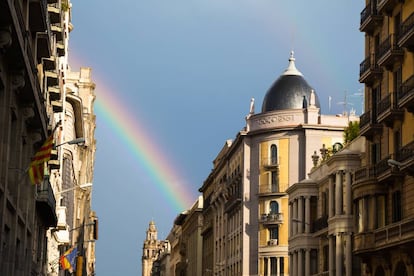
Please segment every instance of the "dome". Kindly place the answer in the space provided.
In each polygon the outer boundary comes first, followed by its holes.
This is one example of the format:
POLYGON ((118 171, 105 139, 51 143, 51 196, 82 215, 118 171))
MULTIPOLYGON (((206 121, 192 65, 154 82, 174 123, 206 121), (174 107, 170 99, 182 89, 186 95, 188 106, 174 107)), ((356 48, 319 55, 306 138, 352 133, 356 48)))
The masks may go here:
POLYGON ((305 80, 301 72, 297 70, 294 61, 293 52, 291 52, 289 60, 289 66, 285 71, 272 85, 267 92, 263 101, 262 109, 262 113, 266 112, 289 109, 300 109, 308 107, 308 104, 314 104, 315 107, 320 108, 319 100, 315 92, 313 93, 313 89, 305 80), (314 94, 314 103, 312 103, 313 100, 311 94, 314 94))

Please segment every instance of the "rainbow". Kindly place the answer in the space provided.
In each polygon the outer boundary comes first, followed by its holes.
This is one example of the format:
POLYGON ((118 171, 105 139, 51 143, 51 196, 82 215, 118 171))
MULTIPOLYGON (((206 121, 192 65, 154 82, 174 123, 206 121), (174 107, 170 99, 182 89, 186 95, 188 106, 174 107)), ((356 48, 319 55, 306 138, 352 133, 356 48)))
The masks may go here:
MULTIPOLYGON (((160 146, 154 143, 155 139, 151 136, 151 132, 144 124, 136 119, 137 115, 128 110, 128 106, 118 97, 114 97, 119 94, 112 92, 116 91, 108 88, 109 86, 100 81, 97 83, 95 107, 95 112, 100 119, 103 119, 115 133, 131 154, 142 166, 149 176, 154 182, 160 192, 175 209, 177 212, 181 212, 191 207, 196 198, 189 186, 178 173, 179 169, 172 166, 174 163, 167 159, 160 146)), ((99 79, 94 76, 93 79, 99 79)))

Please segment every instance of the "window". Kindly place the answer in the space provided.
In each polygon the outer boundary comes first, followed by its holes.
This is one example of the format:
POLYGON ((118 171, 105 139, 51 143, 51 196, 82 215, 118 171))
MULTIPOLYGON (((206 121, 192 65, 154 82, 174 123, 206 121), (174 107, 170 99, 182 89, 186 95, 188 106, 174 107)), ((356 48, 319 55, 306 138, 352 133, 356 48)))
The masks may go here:
POLYGON ((270 212, 271 214, 275 214, 279 213, 279 206, 277 202, 275 201, 271 201, 270 204, 270 212))
POLYGON ((380 195, 376 198, 377 216, 377 228, 384 227, 386 224, 386 202, 385 197, 384 195, 380 195))
POLYGON ((274 144, 272 144, 270 149, 271 153, 271 164, 274 165, 278 164, 277 151, 277 146, 274 144))
POLYGON ((270 240, 278 240, 278 236, 279 232, 278 230, 278 226, 277 226, 273 228, 269 228, 270 240))
POLYGON ((329 269, 329 246, 327 245, 323 247, 323 271, 328 271, 329 269))
POLYGON ((328 205, 328 200, 329 200, 328 198, 329 194, 327 189, 325 192, 322 192, 322 203, 321 201, 322 207, 322 216, 328 216, 329 212, 328 205))
POLYGON ((271 174, 271 190, 274 194, 275 193, 279 192, 279 176, 278 171, 272 171, 271 174))
POLYGON ((401 198, 401 192, 399 191, 397 191, 392 194, 392 221, 395 222, 400 221, 402 218, 401 198))
POLYGON ((363 199, 359 199, 357 202, 356 207, 356 214, 355 218, 356 220, 357 232, 360 233, 364 231, 364 224, 363 222, 364 218, 363 214, 364 208, 364 201, 363 199))
POLYGON ((310 271, 312 275, 318 273, 318 251, 315 249, 311 249, 310 254, 310 271))

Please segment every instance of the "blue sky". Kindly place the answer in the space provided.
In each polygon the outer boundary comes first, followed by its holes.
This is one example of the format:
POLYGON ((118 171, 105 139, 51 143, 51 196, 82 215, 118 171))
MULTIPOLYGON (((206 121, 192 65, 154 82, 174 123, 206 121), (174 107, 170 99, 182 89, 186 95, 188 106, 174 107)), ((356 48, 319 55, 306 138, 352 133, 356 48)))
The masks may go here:
MULTIPOLYGON (((362 97, 358 95, 363 85, 359 83, 359 65, 363 58, 363 33, 359 33, 359 19, 365 1, 343 1, 208 0, 171 1, 163 0, 102 2, 97 0, 73 1, 72 22, 74 26, 69 45, 69 57, 73 71, 82 66, 91 66, 98 99, 100 89, 111 87, 130 112, 146 126, 143 130, 156 138, 157 145, 186 179, 194 196, 212 168, 212 161, 227 139, 233 138, 244 125, 244 117, 248 112, 251 97, 256 99, 256 111, 260 111, 262 101, 267 90, 288 65, 289 51, 295 50, 296 65, 319 96, 323 113, 342 113, 345 92, 348 96, 348 107, 354 107, 360 116, 362 109, 362 97), (329 111, 328 97, 333 97, 329 111)), ((178 212, 152 183, 147 171, 139 164, 130 151, 117 137, 108 123, 98 116, 96 133, 97 145, 93 194, 93 207, 100 218, 100 235, 97 244, 97 274, 102 276, 123 275, 141 275, 142 244, 149 221, 154 218, 161 240, 166 237, 178 212)))

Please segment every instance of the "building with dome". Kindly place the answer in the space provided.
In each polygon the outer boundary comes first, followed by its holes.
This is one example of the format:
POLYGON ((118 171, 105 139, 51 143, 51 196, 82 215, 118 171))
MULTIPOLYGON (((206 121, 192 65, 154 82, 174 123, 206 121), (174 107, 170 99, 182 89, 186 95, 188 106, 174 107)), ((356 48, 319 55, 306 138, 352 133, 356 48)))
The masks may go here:
POLYGON ((307 196, 299 196, 295 205, 290 202, 286 191, 292 184, 304 180, 313 167, 315 152, 324 152, 322 159, 330 155, 335 146, 343 145, 343 131, 350 120, 358 120, 358 118, 322 114, 317 94, 295 65, 295 59, 292 51, 289 60, 288 67, 272 85, 265 95, 260 113, 256 113, 253 98, 244 128, 239 132, 234 140, 227 140, 213 163, 213 169, 199 190, 203 195, 204 200, 202 237, 203 255, 202 265, 203 275, 288 275, 295 258, 318 258, 309 251, 294 251, 289 254, 288 234, 290 229, 298 227, 299 219, 289 220, 289 213, 296 215, 316 203, 307 196))

